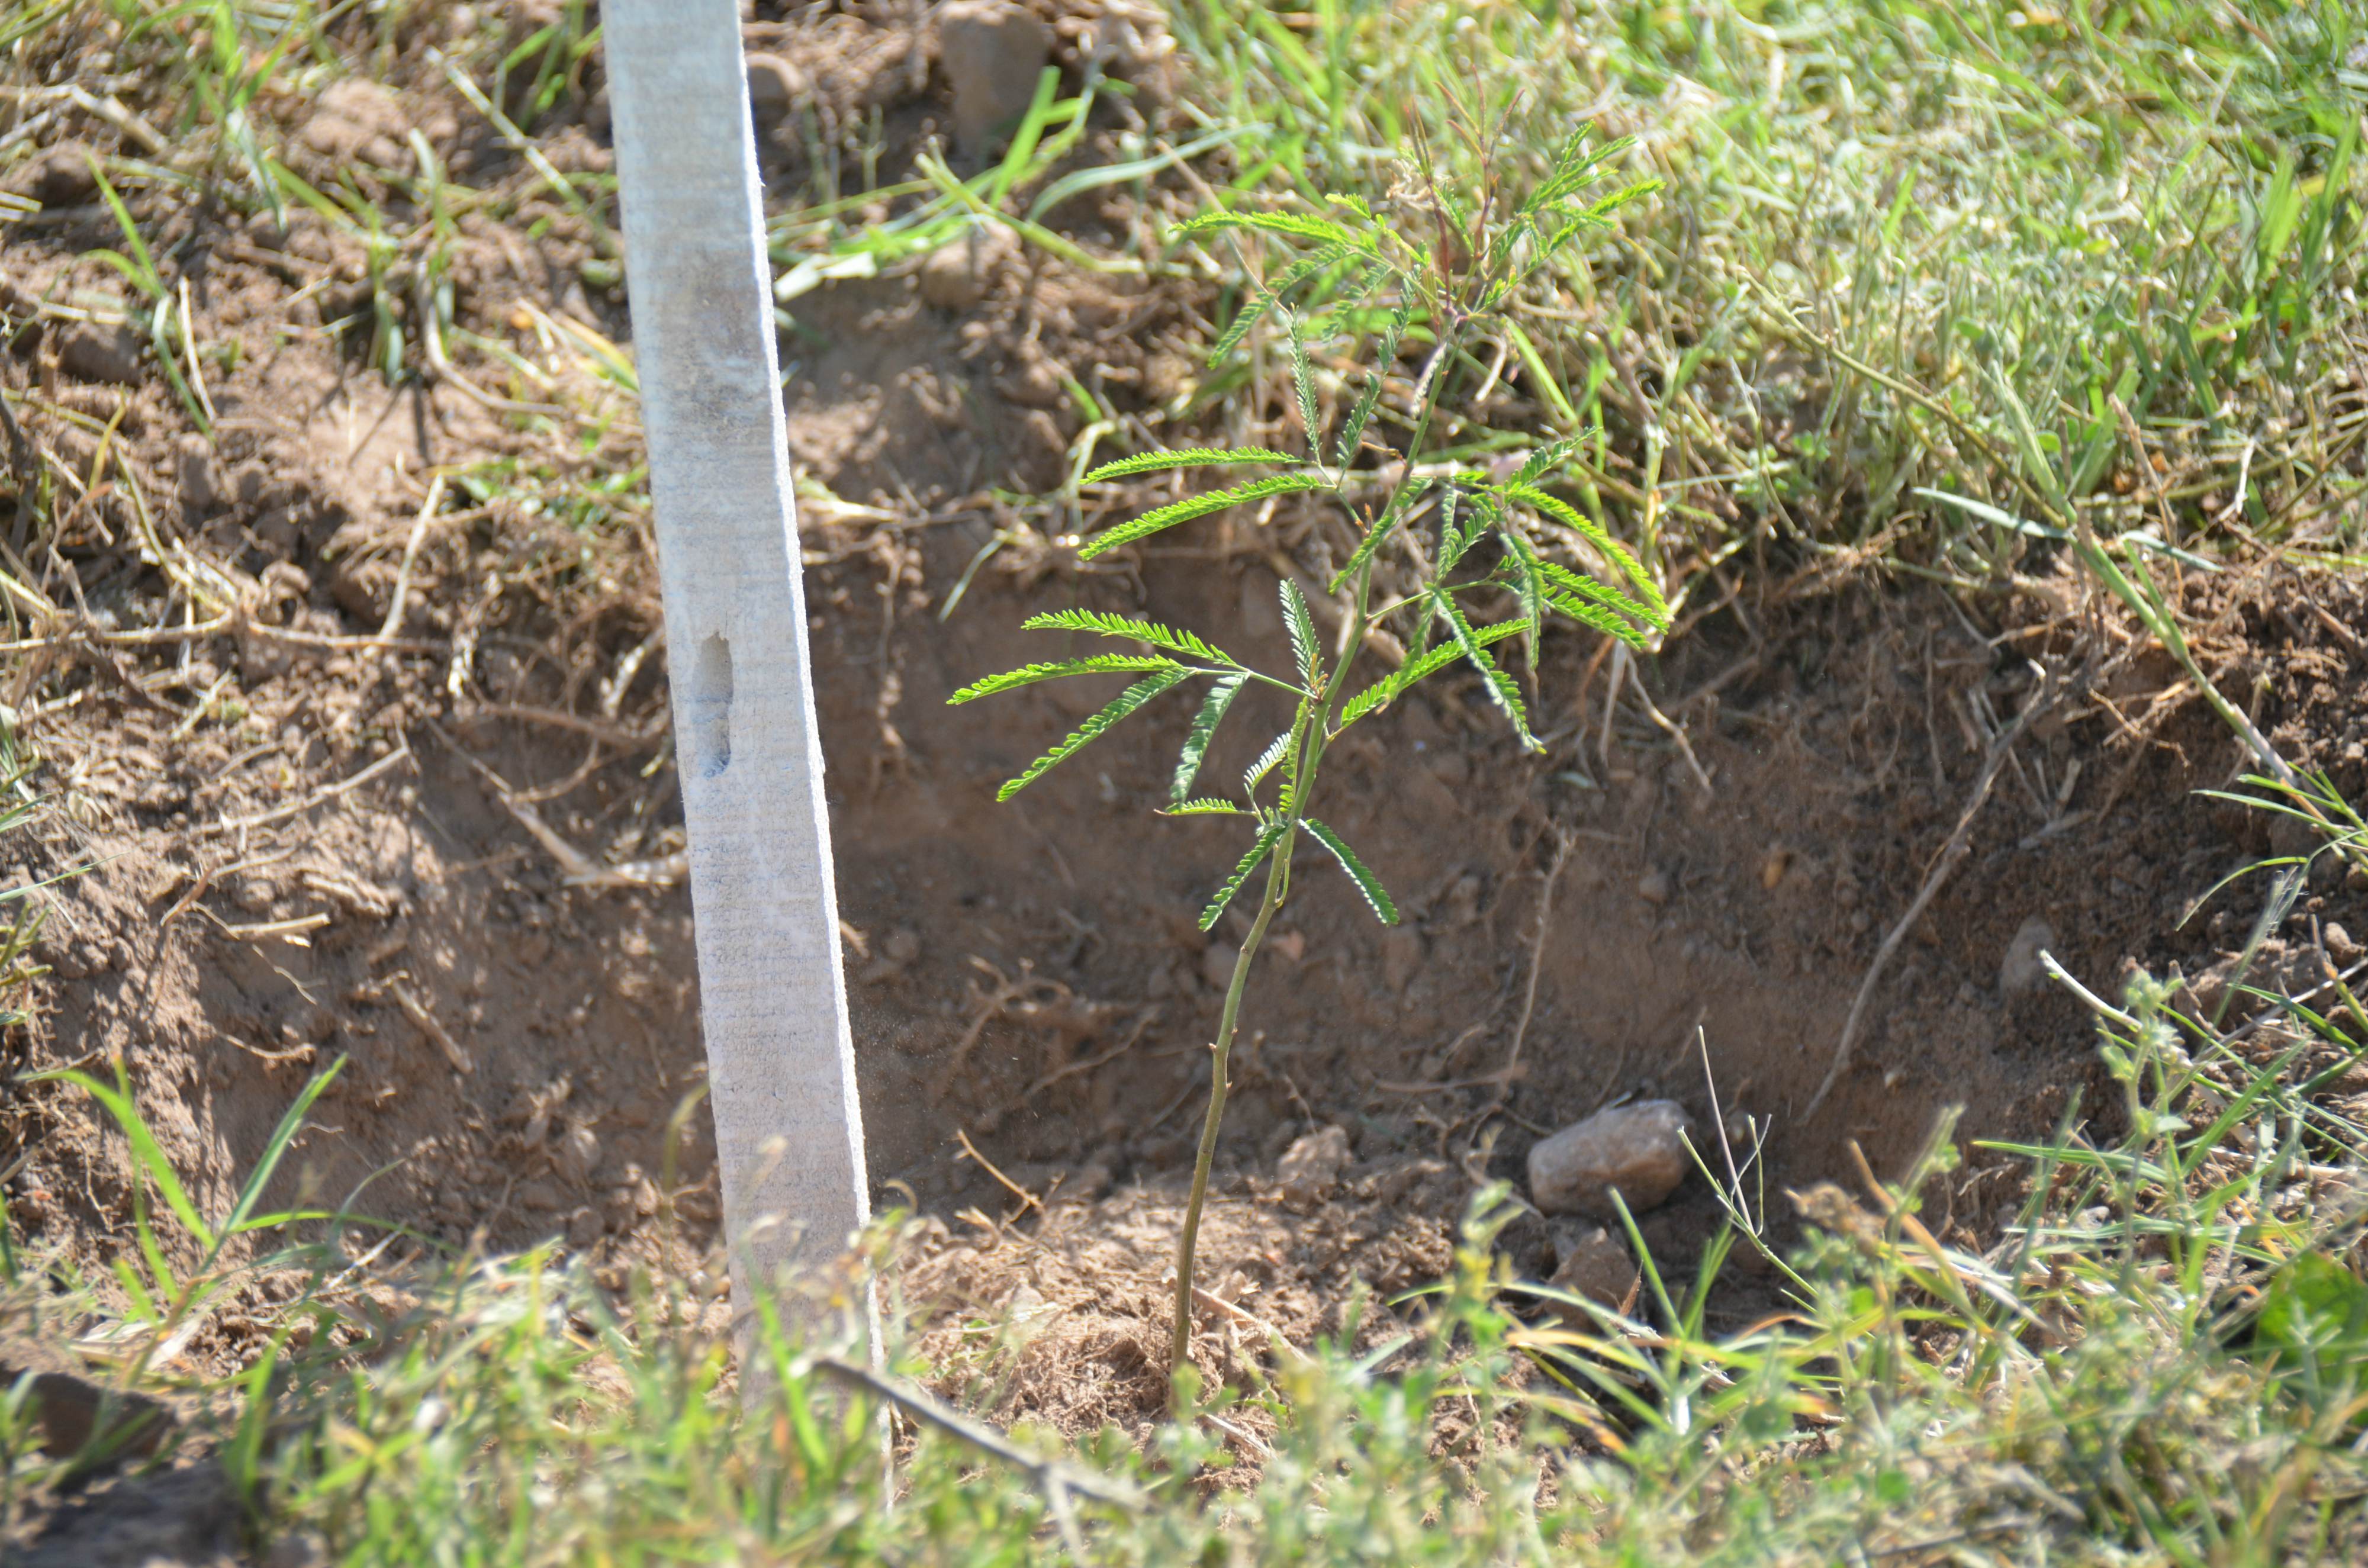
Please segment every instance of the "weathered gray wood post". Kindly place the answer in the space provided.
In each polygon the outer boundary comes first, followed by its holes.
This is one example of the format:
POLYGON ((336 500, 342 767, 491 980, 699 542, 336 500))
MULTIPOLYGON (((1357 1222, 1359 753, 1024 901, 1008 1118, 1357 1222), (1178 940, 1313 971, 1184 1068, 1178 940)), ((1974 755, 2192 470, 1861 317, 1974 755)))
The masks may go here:
POLYGON ((865 1158, 847 1010, 791 482, 781 405, 762 206, 735 0, 605 0, 601 7, 632 324, 651 469, 710 1083, 736 1304, 746 1313, 751 1282, 834 1257, 868 1216, 865 1158))

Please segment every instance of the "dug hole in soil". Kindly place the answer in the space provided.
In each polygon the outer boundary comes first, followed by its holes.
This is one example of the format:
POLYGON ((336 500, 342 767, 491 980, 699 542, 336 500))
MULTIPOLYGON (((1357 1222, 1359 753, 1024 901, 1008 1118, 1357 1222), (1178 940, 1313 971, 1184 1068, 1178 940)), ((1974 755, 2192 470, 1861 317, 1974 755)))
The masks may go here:
MULTIPOLYGON (((0 851, 13 886, 47 881, 32 1021, 7 1032, 8 1073, 118 1061, 200 1209, 220 1214, 309 1074, 350 1059, 295 1146, 273 1201, 340 1200, 451 1244, 518 1248, 555 1235, 612 1281, 635 1261, 679 1266, 659 1220, 669 1119, 704 1073, 647 516, 587 529, 505 494, 419 522, 436 471, 622 472, 639 460, 628 403, 591 446, 433 379, 393 389, 321 326, 353 260, 303 212, 284 236, 216 211, 142 210, 189 271, 198 336, 243 345, 208 444, 140 346, 32 310, 30 301, 105 280, 81 253, 117 239, 103 210, 11 237, 0 290, 22 330, 0 362, 33 437, 78 474, 99 455, 133 475, 170 559, 222 574, 250 607, 238 623, 200 633, 120 485, 73 505, 31 575, 70 630, 29 639, 6 695, 49 811, 0 851), (163 627, 140 644, 85 632, 163 627)), ((2038 561, 2031 582, 1974 604, 1866 582, 1738 595, 1629 680, 1588 635, 1546 637, 1533 687, 1546 757, 1522 756, 1473 683, 1441 676, 1337 747, 1323 811, 1398 896, 1405 923, 1381 929, 1328 861, 1307 860, 1253 979, 1201 1269, 1238 1316, 1204 1323, 1208 1365, 1330 1329, 1359 1280, 1383 1295, 1438 1278, 1474 1188, 1513 1178, 1538 1137, 1623 1099, 1674 1099, 1696 1130, 1765 1128, 1765 1191, 1900 1169, 1951 1105, 1962 1141, 2041 1134, 2077 1092, 2100 1105, 2086 1015, 2034 962, 2040 945, 2100 993, 2132 962, 2201 974, 2242 942, 2260 893, 2248 881, 2186 919, 2192 897, 2273 846, 2265 817, 2195 796, 2241 771, 2240 750, 2158 653, 2137 655, 2033 724, 1975 822, 1968 852, 1887 968, 1834 1090, 1808 1115, 1868 965, 1951 835, 1990 745, 2089 609, 2078 580, 2038 561), (1338 1127, 1347 1162, 1285 1194, 1275 1173, 1294 1141, 1338 1127)), ((1281 658, 1279 572, 1318 592, 1347 535, 1318 511, 1212 520, 1101 573, 1030 541, 1000 495, 1053 487, 1076 426, 1062 377, 1141 412, 1201 358, 1211 301, 1184 286, 1098 277, 1041 254, 997 249, 801 297, 787 410, 803 477, 812 635, 873 1198, 925 1215, 905 1287, 939 1318, 1014 1309, 1042 1346, 1000 1410, 1073 1430, 1160 1404, 1170 1257, 1222 990, 1247 911, 1201 937, 1193 918, 1238 846, 1221 824, 1154 821, 1186 715, 1155 708, 1004 806, 994 789, 1111 692, 1066 682, 953 709, 943 699, 976 676, 1061 652, 1024 615, 1067 603, 1151 614, 1258 659, 1281 658), (962 1152, 957 1132, 1046 1209, 1033 1212, 962 1152)), ((2360 792, 2368 608, 2357 588, 2266 572, 2188 582, 2198 643, 2290 759, 2360 792)), ((24 1236, 100 1264, 131 1245, 132 1177, 120 1138, 77 1091, 11 1082, 0 1131, 10 1216, 24 1236)), ((457 288, 475 331, 532 350, 531 310, 629 343, 621 290, 586 284, 590 236, 572 212, 528 199, 512 223, 466 234, 457 288)), ((882 111, 892 148, 957 129, 930 35, 840 22, 755 34, 828 102, 882 111)), ((323 103, 313 153, 416 130, 473 181, 529 180, 446 85, 406 54, 386 90, 323 103)), ((1932 1199, 1937 1231, 1979 1241, 2020 1177, 1978 1151, 1932 1199)), ((1640 1221, 1662 1267, 1683 1271, 1722 1212, 1698 1176, 1640 1221)), ((718 1215, 704 1110, 685 1123, 672 1206, 704 1248, 718 1215)), ((2315 883, 2282 941, 2368 932, 2368 893, 2315 883)), ((199 1363, 236 1359, 272 1283, 256 1281, 184 1351, 199 1363)), ((541 137, 560 166, 606 167, 605 130, 593 109, 541 137)), ((1143 214, 1075 201, 1053 225, 1097 248, 1143 214)), ((1502 1244, 1533 1278, 1556 1265, 1554 1229, 1525 1218, 1502 1244)), ((1210 766, 1236 773, 1267 731, 1242 722, 1210 766)), ((1055 26, 1053 59, 1074 71, 1078 31, 1055 26)), ((1744 1250, 1734 1311, 1757 1308, 1744 1250)))

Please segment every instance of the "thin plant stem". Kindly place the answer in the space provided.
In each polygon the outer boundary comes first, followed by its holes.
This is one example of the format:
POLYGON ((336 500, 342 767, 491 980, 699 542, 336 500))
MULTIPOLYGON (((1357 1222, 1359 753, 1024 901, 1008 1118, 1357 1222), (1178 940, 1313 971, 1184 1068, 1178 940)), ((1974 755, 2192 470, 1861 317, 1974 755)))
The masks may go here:
MULTIPOLYGON (((1171 1376, 1186 1364, 1190 1345, 1195 1250, 1229 1086, 1230 1060, 1247 979, 1272 919, 1289 893, 1289 869, 1304 804, 1311 798, 1330 737, 1330 725, 1348 687, 1347 676, 1360 654, 1372 625, 1369 596, 1376 551, 1358 571, 1349 627, 1329 680, 1303 695, 1295 722, 1299 757, 1290 795, 1291 816, 1273 849, 1262 902, 1234 962, 1212 1056, 1212 1083, 1178 1244, 1175 1303, 1171 1333, 1171 1376)), ((1460 338, 1460 326, 1446 332, 1423 373, 1426 394, 1407 445, 1400 476, 1371 526, 1396 528, 1400 499, 1414 479, 1417 461, 1444 381, 1442 368, 1460 338)))

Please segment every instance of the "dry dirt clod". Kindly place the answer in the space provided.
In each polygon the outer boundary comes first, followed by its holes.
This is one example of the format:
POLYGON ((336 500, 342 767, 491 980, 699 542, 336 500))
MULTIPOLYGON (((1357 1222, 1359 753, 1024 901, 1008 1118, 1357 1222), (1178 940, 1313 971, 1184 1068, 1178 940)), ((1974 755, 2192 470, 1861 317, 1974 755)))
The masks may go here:
POLYGON ((1675 1101, 1652 1099, 1602 1110, 1542 1141, 1529 1152, 1528 1169, 1532 1201, 1546 1213, 1581 1213, 1606 1220, 1618 1217, 1610 1195, 1618 1190, 1632 1212, 1641 1212, 1664 1201, 1682 1181, 1691 1161, 1684 1137, 1689 1119, 1675 1101))
POLYGON ((1214 941, 1201 950, 1199 961, 1199 971, 1201 980, 1212 989, 1221 994, 1229 988, 1239 954, 1239 949, 1221 941, 1214 941))
POLYGON ((814 85, 804 71, 793 62, 776 54, 759 52, 746 55, 746 67, 755 128, 759 137, 770 136, 801 102, 812 98, 814 85))
POLYGON ((588 1179, 598 1165, 601 1151, 599 1139, 587 1123, 576 1120, 568 1126, 559 1142, 559 1160, 571 1177, 579 1182, 588 1179))
POLYGON ((1347 1131, 1338 1125, 1329 1125, 1298 1137, 1286 1151, 1278 1165, 1277 1191, 1287 1204, 1302 1210, 1321 1202, 1334 1190, 1351 1156, 1347 1131))
POLYGON ((222 498, 222 472, 210 444, 196 433, 188 433, 176 441, 176 466, 178 492, 186 516, 193 521, 199 520, 211 510, 222 498))
POLYGON ((357 76, 335 83, 320 94, 315 113, 299 133, 303 144, 324 158, 340 161, 358 160, 386 168, 397 168, 408 163, 402 142, 412 127, 393 95, 380 84, 357 76))
POLYGON ((76 140, 52 144, 28 162, 16 182, 17 188, 48 209, 66 208, 84 204, 94 199, 97 189, 88 147, 76 140))
POLYGON ((937 308, 957 311, 972 310, 985 299, 997 271, 1017 257, 1018 245, 1010 231, 1000 223, 972 227, 964 235, 943 244, 923 260, 917 275, 919 290, 925 301, 937 308))
POLYGON ((1656 905, 1666 904, 1672 892, 1670 880, 1666 872, 1656 867, 1643 873, 1636 885, 1637 895, 1646 903, 1656 905))
POLYGON ((1001 0, 952 0, 939 11, 939 61, 952 89, 956 135, 964 151, 977 153, 1027 110, 1054 41, 1050 28, 1030 13, 1001 0))
POLYGON ((2328 956, 2340 966, 2348 966, 2359 960, 2367 950, 2353 937, 2342 925, 2329 923, 2323 930, 2322 940, 2328 956))
POLYGON ((85 381, 135 386, 141 380, 142 341, 127 328, 85 322, 75 324, 61 335, 58 347, 59 366, 68 373, 85 381))
POLYGON ((2033 916, 2024 921, 2010 939, 2000 964, 1999 984, 2001 992, 2009 997, 2036 992, 2045 986, 2047 975, 2040 955, 2056 946, 2057 936, 2044 917, 2033 916))
MULTIPOLYGON (((1554 1288, 1588 1299, 1606 1308, 1623 1312, 1632 1305, 1642 1275, 1626 1247, 1601 1225, 1589 1225, 1555 1235, 1559 1263, 1549 1283, 1554 1288)), ((1574 1328, 1591 1329, 1596 1324, 1579 1309, 1566 1307, 1558 1309, 1574 1328)))
POLYGON ((143 1394, 111 1390, 75 1370, 66 1358, 46 1346, 12 1336, 0 1346, 0 1388, 14 1388, 20 1380, 29 1379, 30 1415, 40 1433, 40 1447, 51 1457, 63 1458, 79 1452, 102 1428, 120 1434, 116 1451, 125 1459, 153 1455, 176 1423, 169 1408, 143 1394))

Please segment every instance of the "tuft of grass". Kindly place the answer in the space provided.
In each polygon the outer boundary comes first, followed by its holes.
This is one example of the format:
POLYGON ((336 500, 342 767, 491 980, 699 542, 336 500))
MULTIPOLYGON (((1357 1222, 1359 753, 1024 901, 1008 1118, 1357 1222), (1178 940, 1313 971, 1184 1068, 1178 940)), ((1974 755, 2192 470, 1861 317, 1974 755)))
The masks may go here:
MULTIPOLYGON (((2013 11, 1861 0, 1674 8, 1623 0, 1569 6, 1382 6, 1335 0, 1296 11, 1185 3, 1171 17, 1201 85, 1184 111, 1227 136, 1218 188, 1246 204, 1342 196, 1406 204, 1410 157, 1442 191, 1440 222, 1464 225, 1507 176, 1533 177, 1575 122, 1637 137, 1627 167, 1666 188, 1507 307, 1508 325, 1472 347, 1466 376, 1497 394, 1445 426, 1463 460, 1598 426, 1568 457, 1590 511, 1664 528, 1682 600, 1737 551, 1836 571, 1866 561, 1971 589, 2004 582, 2078 521, 2111 537, 2153 524, 2173 547, 2196 538, 2320 557, 2358 554, 2368 415, 2352 377, 2363 347, 2363 24, 2356 8, 2244 1, 2013 11), (1987 515, 1932 500, 1930 489, 1972 496, 1987 515)), ((1225 411, 1265 374, 1256 342, 1204 383, 1202 406, 1225 411)))

